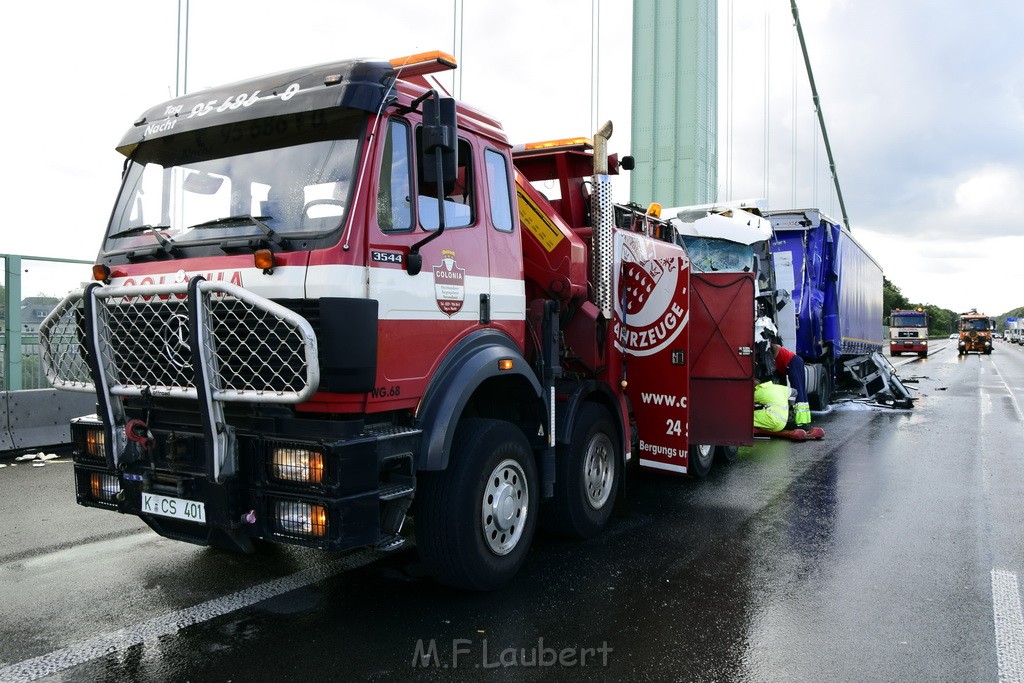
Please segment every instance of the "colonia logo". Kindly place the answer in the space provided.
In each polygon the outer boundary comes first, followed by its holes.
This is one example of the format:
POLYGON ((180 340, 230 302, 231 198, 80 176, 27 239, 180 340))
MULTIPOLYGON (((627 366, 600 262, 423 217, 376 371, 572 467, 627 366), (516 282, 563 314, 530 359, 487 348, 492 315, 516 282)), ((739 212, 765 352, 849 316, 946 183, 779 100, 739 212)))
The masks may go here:
POLYGON ((439 311, 450 317, 459 312, 463 306, 465 295, 465 270, 457 266, 456 253, 452 250, 447 249, 442 251, 440 263, 433 266, 435 297, 439 311))
POLYGON ((679 283, 689 263, 674 250, 665 249, 659 258, 654 240, 639 235, 619 233, 616 248, 621 266, 616 275, 615 328, 616 347, 631 355, 642 356, 655 354, 673 342, 688 322, 687 289, 679 283))

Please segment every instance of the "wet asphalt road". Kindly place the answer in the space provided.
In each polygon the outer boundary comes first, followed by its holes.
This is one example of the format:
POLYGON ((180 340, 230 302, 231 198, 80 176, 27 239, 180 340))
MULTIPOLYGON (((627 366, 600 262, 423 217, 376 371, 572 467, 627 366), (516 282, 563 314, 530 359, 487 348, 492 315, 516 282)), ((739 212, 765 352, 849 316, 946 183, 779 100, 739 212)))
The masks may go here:
POLYGON ((801 681, 902 680, 999 681, 1000 673, 1024 675, 1024 640, 1014 627, 1013 597, 1019 614, 1024 563, 1024 348, 999 342, 993 355, 957 357, 955 347, 943 345, 926 360, 897 360, 919 399, 912 411, 841 404, 814 420, 828 432, 823 442, 760 441, 702 481, 632 471, 626 496, 604 534, 584 543, 539 536, 523 571, 508 588, 484 595, 445 590, 421 575, 414 547, 386 557, 363 552, 336 557, 302 549, 273 550, 257 556, 241 556, 161 539, 135 519, 75 506, 70 462, 0 468, 0 682, 54 672, 53 681, 173 680, 177 681, 454 679, 561 680, 801 681))

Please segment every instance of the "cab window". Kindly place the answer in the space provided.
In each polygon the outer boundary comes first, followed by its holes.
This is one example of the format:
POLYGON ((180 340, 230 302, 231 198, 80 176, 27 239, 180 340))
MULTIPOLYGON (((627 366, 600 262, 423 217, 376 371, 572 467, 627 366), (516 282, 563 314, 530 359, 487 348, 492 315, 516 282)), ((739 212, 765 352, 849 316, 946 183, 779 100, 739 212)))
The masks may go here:
POLYGON ((492 225, 497 229, 504 232, 511 232, 513 228, 512 219, 512 212, 507 161, 503 155, 494 150, 487 149, 485 153, 485 161, 489 194, 489 200, 492 225))
POLYGON ((407 123, 398 119, 390 119, 385 141, 379 178, 377 202, 377 221, 381 230, 387 232, 407 230, 412 228, 410 141, 410 130, 407 123))

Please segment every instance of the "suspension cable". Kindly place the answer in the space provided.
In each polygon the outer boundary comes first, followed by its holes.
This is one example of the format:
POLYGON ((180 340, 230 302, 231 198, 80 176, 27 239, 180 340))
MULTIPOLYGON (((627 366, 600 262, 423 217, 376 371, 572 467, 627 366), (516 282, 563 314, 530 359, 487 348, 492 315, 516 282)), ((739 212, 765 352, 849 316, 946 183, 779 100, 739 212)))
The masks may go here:
POLYGON ((826 129, 824 117, 811 66, 797 7, 796 0, 791 0, 791 8, 807 72, 815 108, 822 134, 822 138, 829 162, 830 169, 844 224, 850 229, 850 224, 841 190, 834 159, 826 129))

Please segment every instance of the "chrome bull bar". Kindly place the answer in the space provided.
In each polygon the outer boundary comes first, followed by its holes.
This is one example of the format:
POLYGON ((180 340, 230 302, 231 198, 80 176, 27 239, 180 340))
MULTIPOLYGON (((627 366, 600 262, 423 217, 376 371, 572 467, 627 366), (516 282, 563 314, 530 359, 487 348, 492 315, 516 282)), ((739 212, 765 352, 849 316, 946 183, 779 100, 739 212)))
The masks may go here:
POLYGON ((107 426, 108 459, 117 467, 127 449, 123 397, 194 399, 198 402, 213 479, 220 481, 237 471, 237 454, 233 428, 224 420, 224 402, 295 404, 309 399, 319 387, 318 346, 313 328, 302 316, 276 303, 230 283, 195 278, 185 283, 105 287, 96 283, 68 295, 40 326, 44 371, 55 388, 78 391, 95 391, 107 426))

